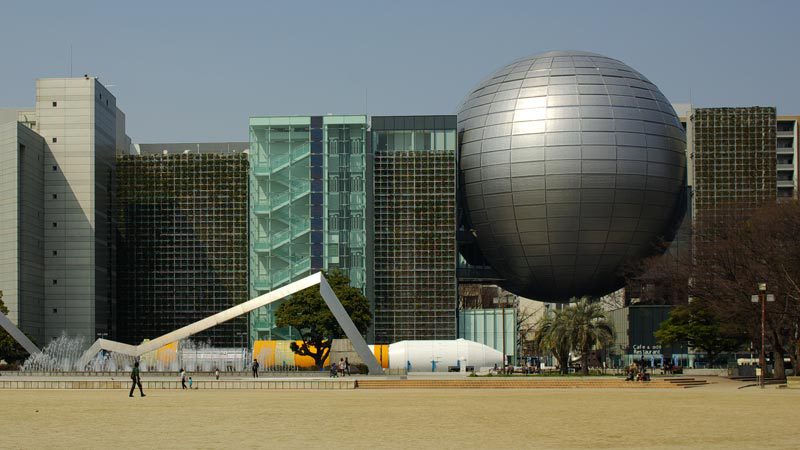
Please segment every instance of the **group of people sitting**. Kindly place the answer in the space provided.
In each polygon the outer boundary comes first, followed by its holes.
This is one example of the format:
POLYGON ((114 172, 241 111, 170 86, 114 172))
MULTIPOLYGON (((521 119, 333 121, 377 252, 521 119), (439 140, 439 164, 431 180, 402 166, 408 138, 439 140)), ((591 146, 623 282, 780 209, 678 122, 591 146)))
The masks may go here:
POLYGON ((491 371, 492 374, 500 374, 511 375, 517 372, 528 375, 531 374, 540 374, 541 372, 540 368, 533 364, 529 363, 525 365, 520 367, 516 367, 509 363, 501 367, 496 363, 491 371))
POLYGON ((640 360, 639 362, 633 362, 626 370, 626 381, 640 381, 644 382, 646 381, 650 381, 650 375, 647 371, 647 366, 644 360, 640 360))
POLYGON ((679 374, 682 373, 682 368, 679 366, 677 366, 670 360, 664 362, 662 366, 662 370, 664 374, 669 374, 671 375, 677 373, 679 374))

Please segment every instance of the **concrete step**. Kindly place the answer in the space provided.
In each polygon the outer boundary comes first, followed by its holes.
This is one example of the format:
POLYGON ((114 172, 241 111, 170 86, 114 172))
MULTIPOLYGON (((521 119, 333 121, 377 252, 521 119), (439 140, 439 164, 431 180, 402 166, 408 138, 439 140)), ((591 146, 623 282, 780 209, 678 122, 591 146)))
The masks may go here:
POLYGON ((681 385, 660 380, 655 380, 645 383, 627 382, 622 379, 592 379, 588 380, 582 379, 571 380, 521 379, 467 379, 463 380, 358 380, 356 387, 360 389, 435 389, 439 388, 496 389, 508 388, 513 389, 544 388, 681 388, 681 385))
MULTIPOLYGON (((311 389, 315 390, 350 389, 355 389, 355 380, 251 380, 245 381, 207 380, 205 381, 196 381, 192 384, 194 389, 267 389, 274 390, 293 389, 304 390, 311 389)), ((38 380, 34 381, 20 380, 0 380, 0 390, 5 389, 129 389, 131 385, 130 379, 126 380, 38 380)), ((142 380, 142 386, 145 391, 153 389, 164 389, 181 390, 180 381, 142 380)))
POLYGON ((665 378, 664 381, 671 384, 678 386, 682 388, 691 388, 703 386, 709 384, 707 380, 703 379, 697 379, 690 377, 678 377, 676 378, 665 378))

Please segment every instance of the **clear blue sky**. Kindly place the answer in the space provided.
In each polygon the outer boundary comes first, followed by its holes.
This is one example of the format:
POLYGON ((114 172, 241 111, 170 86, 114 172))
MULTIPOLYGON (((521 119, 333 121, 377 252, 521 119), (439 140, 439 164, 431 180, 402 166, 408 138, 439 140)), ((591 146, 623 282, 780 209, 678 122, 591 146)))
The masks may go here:
POLYGON ((112 89, 127 117, 128 133, 137 142, 246 140, 249 115, 364 113, 366 89, 369 114, 452 114, 469 89, 485 76, 514 59, 549 50, 569 49, 593 51, 624 61, 650 78, 673 103, 692 101, 701 106, 775 105, 780 114, 800 114, 800 51, 800 1, 588 1, 584 2, 492 1, 302 1, 260 2, 72 1, 8 2, 1 7, 0 32, 3 65, 0 86, 0 107, 29 106, 34 103, 34 78, 68 75, 70 43, 73 47, 73 74, 95 74, 112 89))

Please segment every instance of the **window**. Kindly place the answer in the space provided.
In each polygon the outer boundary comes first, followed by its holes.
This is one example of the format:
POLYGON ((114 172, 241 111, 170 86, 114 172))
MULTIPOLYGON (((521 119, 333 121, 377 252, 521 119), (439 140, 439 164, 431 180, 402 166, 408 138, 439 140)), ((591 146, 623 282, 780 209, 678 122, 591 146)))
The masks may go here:
POLYGON ((57 143, 57 137, 53 137, 52 139, 52 143, 57 143))
POLYGON ((52 252, 52 256, 56 256, 58 255, 58 251, 57 250, 53 250, 52 252))
POLYGON ((52 102, 52 107, 57 107, 57 102, 55 101, 52 102))
POLYGON ((53 279, 52 281, 52 285, 57 285, 58 281, 57 279, 53 279))
POLYGON ((57 165, 53 165, 52 167, 52 171, 57 171, 58 167, 57 165))
POLYGON ((53 308, 52 311, 54 314, 58 312, 57 308, 53 308))
POLYGON ((52 227, 55 228, 57 227, 57 222, 52 222, 52 227))
POLYGON ((53 199, 57 199, 58 197, 59 196, 55 193, 53 193, 52 196, 53 199))

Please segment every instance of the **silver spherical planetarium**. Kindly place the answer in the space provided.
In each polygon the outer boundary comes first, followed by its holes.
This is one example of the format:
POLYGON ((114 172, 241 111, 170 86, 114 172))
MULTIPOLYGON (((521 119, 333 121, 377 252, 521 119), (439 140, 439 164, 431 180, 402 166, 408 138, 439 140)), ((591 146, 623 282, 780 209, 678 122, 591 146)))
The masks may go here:
POLYGON ((625 263, 657 252, 657 241, 671 238, 685 212, 686 159, 684 131, 669 101, 646 77, 620 61, 593 53, 558 50, 518 60, 498 70, 475 88, 460 107, 458 117, 462 195, 465 210, 483 256, 504 279, 504 288, 524 297, 563 302, 574 296, 603 295, 623 286, 621 271, 625 263))

